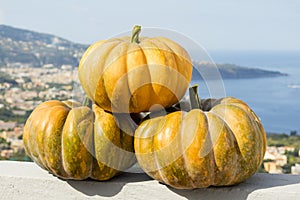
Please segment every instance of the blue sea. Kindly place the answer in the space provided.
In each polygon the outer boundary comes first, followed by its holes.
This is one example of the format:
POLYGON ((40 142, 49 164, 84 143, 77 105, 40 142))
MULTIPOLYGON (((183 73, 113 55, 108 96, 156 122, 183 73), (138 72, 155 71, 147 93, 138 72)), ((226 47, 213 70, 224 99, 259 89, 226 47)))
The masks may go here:
MULTIPOLYGON (((242 66, 251 67, 281 72, 289 75, 285 76, 266 78, 240 79, 228 79, 223 80, 225 96, 232 96, 240 99, 246 102, 261 119, 265 129, 267 132, 284 133, 290 134, 290 132, 295 130, 300 134, 300 51, 286 51, 282 52, 276 51, 216 51, 212 52, 208 52, 212 59, 216 63, 230 63, 242 66)), ((198 82, 199 86, 199 93, 203 99, 213 97, 210 92, 202 86, 206 84, 194 80, 192 84, 198 82)))

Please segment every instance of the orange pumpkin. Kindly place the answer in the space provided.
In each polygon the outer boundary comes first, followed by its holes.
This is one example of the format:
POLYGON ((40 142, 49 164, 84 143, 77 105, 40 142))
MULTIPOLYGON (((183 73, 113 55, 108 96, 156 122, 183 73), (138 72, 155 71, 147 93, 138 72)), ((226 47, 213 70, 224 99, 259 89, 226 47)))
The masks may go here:
POLYGON ((180 45, 169 39, 164 37, 156 37, 150 38, 144 37, 140 38, 141 26, 135 26, 131 37, 114 38, 97 42, 89 47, 84 54, 81 59, 78 70, 80 82, 87 96, 103 109, 114 112, 129 113, 138 113, 144 111, 148 111, 152 106, 152 110, 157 109, 153 105, 158 104, 164 107, 168 107, 179 101, 185 93, 192 76, 192 63, 188 54, 180 45))
POLYGON ((55 175, 64 179, 72 179, 81 180, 89 177, 98 180, 108 180, 120 172, 128 168, 135 163, 135 156, 133 152, 133 134, 136 126, 124 115, 113 115, 93 104, 93 110, 76 102, 51 100, 40 104, 32 113, 26 122, 24 127, 23 140, 26 152, 39 166, 47 170, 55 175))
POLYGON ((191 95, 192 107, 202 107, 202 109, 193 109, 189 112, 183 111, 176 111, 165 116, 161 116, 146 120, 138 127, 135 133, 134 145, 137 159, 139 164, 145 172, 155 179, 176 188, 182 189, 187 188, 201 188, 211 186, 225 186, 239 183, 251 177, 257 170, 263 159, 266 148, 266 136, 262 125, 259 119, 249 107, 246 103, 236 98, 228 97, 216 100, 211 99, 207 100, 198 101, 196 96, 191 95))

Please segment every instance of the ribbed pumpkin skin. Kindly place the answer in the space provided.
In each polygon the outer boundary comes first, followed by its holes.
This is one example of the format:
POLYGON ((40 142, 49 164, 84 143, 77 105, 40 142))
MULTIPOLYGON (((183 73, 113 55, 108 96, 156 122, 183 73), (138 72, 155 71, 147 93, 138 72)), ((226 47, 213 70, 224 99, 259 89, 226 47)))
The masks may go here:
POLYGON ((180 45, 169 39, 163 37, 145 38, 141 38, 139 43, 130 42, 130 37, 121 37, 97 42, 89 47, 84 54, 81 59, 78 71, 81 85, 88 97, 105 110, 123 113, 138 113, 144 111, 148 111, 153 104, 159 104, 164 107, 168 107, 178 102, 184 95, 191 79, 192 75, 192 63, 188 54, 180 45))
POLYGON ((221 186, 234 185, 247 179, 253 175, 257 170, 263 159, 266 147, 266 136, 262 125, 259 119, 245 103, 235 98, 228 97, 214 101, 211 110, 207 111, 203 111, 199 109, 194 109, 189 112, 181 111, 174 112, 165 116, 150 119, 143 122, 136 130, 134 143, 137 159, 140 166, 153 178, 178 189, 193 188, 201 188, 211 186, 221 186))
POLYGON ((93 110, 85 106, 82 106, 78 103, 68 101, 64 102, 53 100, 41 104, 35 109, 27 120, 24 127, 23 140, 26 152, 37 164, 55 175, 64 179, 72 179, 81 180, 89 177, 98 180, 107 180, 116 175, 119 171, 124 170, 131 166, 135 161, 135 157, 133 151, 133 135, 135 128, 122 115, 119 119, 123 126, 127 126, 126 133, 119 129, 114 117, 97 106, 93 104, 93 110))

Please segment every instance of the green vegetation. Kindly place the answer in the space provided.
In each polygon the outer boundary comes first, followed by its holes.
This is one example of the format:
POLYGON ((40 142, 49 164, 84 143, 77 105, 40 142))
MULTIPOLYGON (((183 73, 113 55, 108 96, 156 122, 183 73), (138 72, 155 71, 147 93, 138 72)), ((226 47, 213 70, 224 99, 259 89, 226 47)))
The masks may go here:
POLYGON ((283 167, 282 165, 282 172, 285 173, 291 173, 291 167, 295 165, 296 163, 300 163, 299 150, 298 148, 294 148, 296 149, 292 152, 285 152, 285 154, 287 157, 287 165, 286 163, 283 167))
POLYGON ((267 173, 267 172, 264 167, 264 162, 266 161, 263 161, 263 162, 259 167, 257 171, 257 173, 267 173))
MULTIPOLYGON (((300 135, 297 135, 297 131, 292 131, 291 130, 290 135, 283 133, 282 134, 278 134, 272 133, 267 135, 267 145, 270 146, 274 146, 278 147, 285 146, 290 146, 295 148, 294 151, 286 151, 285 154, 287 157, 287 165, 286 163, 283 167, 282 165, 282 172, 285 173, 291 173, 291 167, 295 165, 296 163, 300 163, 299 151, 300 147, 300 135)), ((261 170, 261 169, 262 168, 258 169, 261 170)))
MULTIPOLYGON (((26 154, 24 149, 23 151, 14 153, 11 157, 7 158, 5 157, 1 157, 0 155, 0 160, 6 160, 10 159, 8 160, 21 161, 31 161, 31 160, 26 154)), ((0 151, 3 150, 11 149, 10 145, 12 144, 9 142, 7 142, 7 140, 1 137, 0 138, 0 151)))
POLYGON ((0 148, 1 150, 6 149, 10 147, 10 142, 6 142, 8 141, 4 138, 0 137, 0 148))
POLYGON ((8 122, 6 121, 15 121, 22 124, 25 123, 26 119, 28 118, 32 111, 26 111, 26 114, 24 115, 18 115, 12 114, 14 113, 10 110, 4 107, 0 109, 0 120, 8 122))
MULTIPOLYGON (((9 160, 16 161, 32 161, 31 158, 26 155, 25 151, 21 151, 23 152, 18 152, 13 154, 9 159, 9 160)), ((0 159, 1 161, 1 157, 0 159)))
POLYGON ((13 85, 17 85, 17 82, 8 74, 4 72, 1 72, 0 75, 0 83, 9 83, 13 85))
POLYGON ((287 157, 287 162, 290 164, 300 163, 300 157, 298 155, 292 154, 288 154, 287 157))
POLYGON ((290 146, 294 147, 299 150, 300 148, 300 136, 299 134, 298 136, 296 131, 291 131, 290 135, 284 133, 280 134, 277 134, 273 133, 267 134, 267 145, 270 146, 274 146, 278 147, 283 146, 290 146))
POLYGON ((50 83, 46 83, 48 84, 50 88, 55 88, 53 87, 61 89, 62 88, 68 86, 73 86, 74 85, 74 81, 70 82, 72 83, 63 84, 65 83, 56 83, 52 82, 50 83))

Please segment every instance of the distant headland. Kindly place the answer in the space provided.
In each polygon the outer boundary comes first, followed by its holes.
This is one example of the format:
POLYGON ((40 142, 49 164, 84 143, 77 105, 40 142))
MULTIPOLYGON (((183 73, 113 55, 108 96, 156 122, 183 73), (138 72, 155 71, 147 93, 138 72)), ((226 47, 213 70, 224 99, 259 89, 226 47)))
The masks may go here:
POLYGON ((256 78, 274 77, 283 76, 287 76, 288 74, 277 71, 266 70, 257 68, 252 68, 240 66, 233 64, 224 64, 219 63, 215 64, 212 62, 197 61, 193 61, 193 67, 194 65, 193 74, 193 80, 202 79, 216 79, 221 77, 223 79, 235 79, 256 78))

